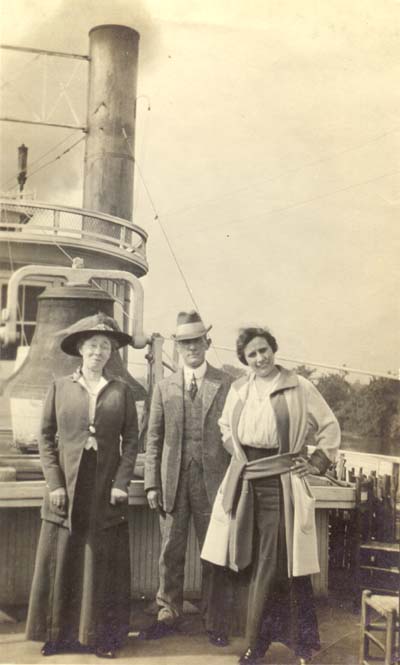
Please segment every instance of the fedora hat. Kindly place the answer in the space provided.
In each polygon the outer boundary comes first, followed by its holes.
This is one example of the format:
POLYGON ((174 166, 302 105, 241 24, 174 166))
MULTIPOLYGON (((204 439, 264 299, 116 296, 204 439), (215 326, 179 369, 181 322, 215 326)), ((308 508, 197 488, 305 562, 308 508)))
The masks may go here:
POLYGON ((129 334, 122 332, 114 319, 101 312, 81 319, 76 322, 67 328, 58 332, 57 335, 64 336, 60 345, 62 350, 67 354, 73 356, 79 356, 78 343, 96 334, 101 334, 114 341, 119 348, 128 344, 132 343, 132 338, 129 334))
POLYGON ((196 311, 193 310, 188 312, 180 312, 177 317, 176 333, 172 337, 177 341, 181 341, 198 338, 206 335, 213 326, 205 327, 205 326, 200 316, 196 311))

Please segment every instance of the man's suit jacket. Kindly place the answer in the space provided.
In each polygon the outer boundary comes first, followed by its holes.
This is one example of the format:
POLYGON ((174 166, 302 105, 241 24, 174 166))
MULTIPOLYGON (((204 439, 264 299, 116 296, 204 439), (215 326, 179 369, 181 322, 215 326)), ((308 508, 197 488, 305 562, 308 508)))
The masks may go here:
MULTIPOLYGON (((181 467, 183 431, 184 427, 184 374, 182 368, 174 374, 160 381, 155 388, 150 411, 145 462, 145 489, 161 489, 163 508, 167 513, 173 511, 181 467)), ((232 379, 228 374, 208 364, 202 387, 203 405, 202 411, 203 443, 202 456, 205 485, 210 504, 213 504, 216 494, 230 460, 229 456, 223 448, 220 429, 218 423, 232 379)))

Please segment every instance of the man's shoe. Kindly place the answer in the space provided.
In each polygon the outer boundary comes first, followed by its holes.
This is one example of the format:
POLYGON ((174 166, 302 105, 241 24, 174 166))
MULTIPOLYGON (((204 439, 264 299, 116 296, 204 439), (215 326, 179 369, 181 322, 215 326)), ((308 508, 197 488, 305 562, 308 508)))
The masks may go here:
POLYGON ((261 662, 265 655, 266 650, 259 647, 249 647, 244 654, 243 653, 239 660, 239 665, 257 665, 261 662))
POLYGON ((207 631, 210 644, 211 644, 218 647, 225 647, 229 645, 229 641, 227 635, 224 633, 219 633, 215 631, 207 631))
POLYGON ((115 650, 109 647, 103 646, 97 646, 95 650, 95 655, 100 658, 103 658, 112 659, 116 657, 116 653, 115 650))
POLYGON ((154 640, 163 638, 176 632, 176 627, 173 623, 169 623, 162 621, 158 620, 144 630, 139 633, 138 639, 143 640, 154 640))

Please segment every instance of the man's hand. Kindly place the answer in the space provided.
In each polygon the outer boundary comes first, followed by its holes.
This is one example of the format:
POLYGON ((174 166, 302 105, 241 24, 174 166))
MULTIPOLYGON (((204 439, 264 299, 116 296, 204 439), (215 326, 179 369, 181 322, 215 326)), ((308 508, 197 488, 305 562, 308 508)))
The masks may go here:
POLYGON ((112 488, 111 492, 110 503, 113 505, 127 501, 128 497, 128 493, 124 491, 117 488, 112 488))
POLYGON ((66 489, 61 487, 49 492, 49 496, 50 504, 53 508, 65 509, 67 500, 66 489))
POLYGON ((150 489, 147 493, 147 498, 149 506, 152 509, 159 509, 162 507, 161 492, 159 489, 150 489))
POLYGON ((320 475, 320 472, 318 468, 310 463, 308 460, 302 457, 297 457, 294 461, 294 466, 291 467, 290 470, 293 474, 297 475, 300 477, 304 477, 311 474, 320 475))

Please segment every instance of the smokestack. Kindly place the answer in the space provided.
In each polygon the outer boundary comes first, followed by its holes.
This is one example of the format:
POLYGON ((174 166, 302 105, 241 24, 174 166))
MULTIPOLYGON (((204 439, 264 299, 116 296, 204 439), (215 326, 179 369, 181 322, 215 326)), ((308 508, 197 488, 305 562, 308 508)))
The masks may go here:
MULTIPOLYGON (((85 155, 83 207, 123 218, 132 222, 133 199, 134 161, 129 145, 134 149, 136 104, 136 91, 138 60, 139 33, 129 27, 114 25, 101 25, 93 28, 89 33, 90 43, 89 53, 90 59, 89 71, 88 114, 87 120, 88 132, 85 155)), ((85 217, 83 226, 89 230, 90 220, 85 217)), ((96 231, 101 231, 97 220, 96 231)))

